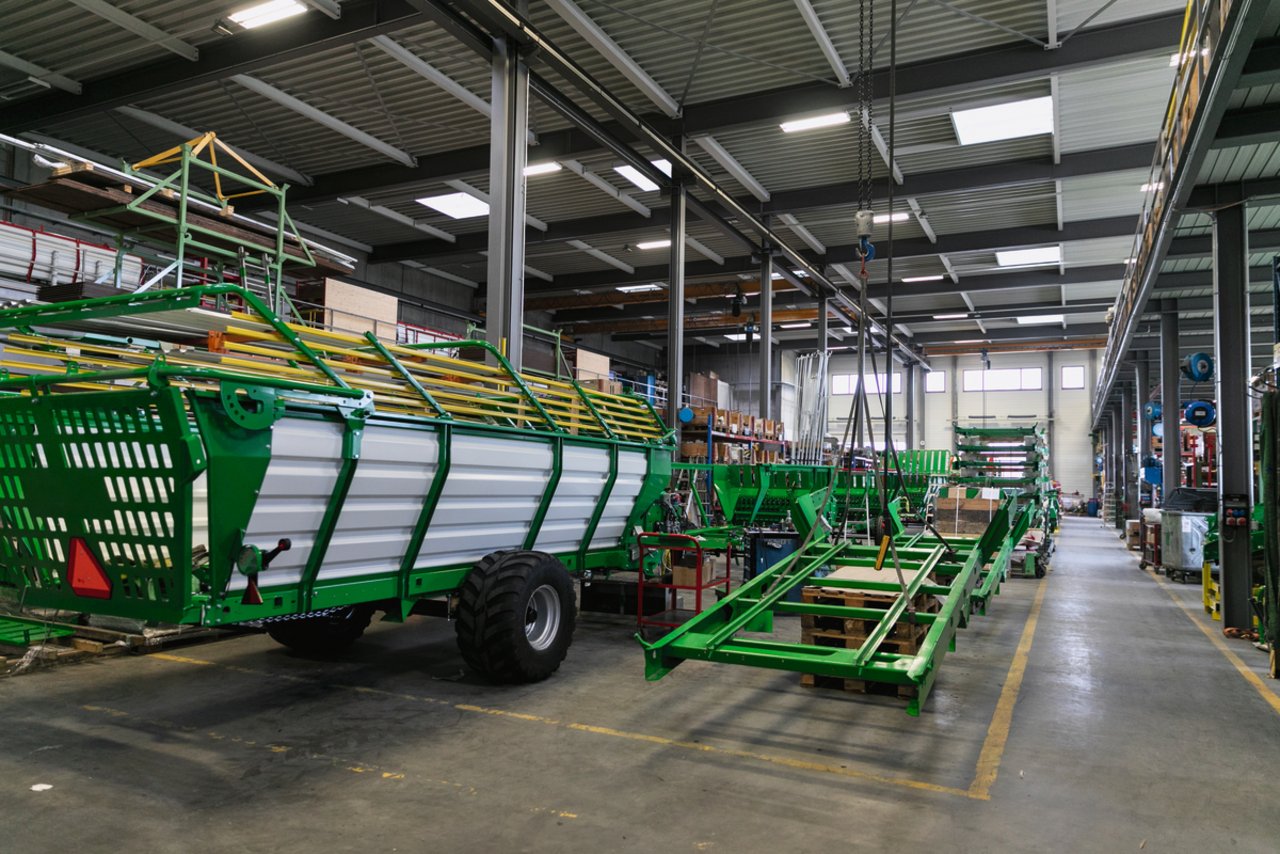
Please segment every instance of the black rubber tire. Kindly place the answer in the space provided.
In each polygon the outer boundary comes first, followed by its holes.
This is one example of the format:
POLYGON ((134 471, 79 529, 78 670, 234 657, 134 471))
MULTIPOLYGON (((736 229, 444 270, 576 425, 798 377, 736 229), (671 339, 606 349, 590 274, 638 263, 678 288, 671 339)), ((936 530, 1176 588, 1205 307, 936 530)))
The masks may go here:
POLYGON ((475 565, 461 585, 456 613, 456 632, 459 649, 468 666, 493 681, 503 683, 529 683, 544 680, 558 669, 570 646, 576 620, 575 594, 570 576, 561 562, 549 554, 533 551, 508 551, 487 556, 475 565), (542 649, 535 648, 526 632, 526 624, 535 613, 530 607, 534 592, 545 586, 551 587, 559 604, 559 618, 552 636, 542 649))
POLYGON ((282 621, 267 625, 267 632, 272 639, 302 655, 318 657, 333 657, 342 653, 361 637, 371 621, 374 611, 373 605, 355 605, 321 616, 282 621))

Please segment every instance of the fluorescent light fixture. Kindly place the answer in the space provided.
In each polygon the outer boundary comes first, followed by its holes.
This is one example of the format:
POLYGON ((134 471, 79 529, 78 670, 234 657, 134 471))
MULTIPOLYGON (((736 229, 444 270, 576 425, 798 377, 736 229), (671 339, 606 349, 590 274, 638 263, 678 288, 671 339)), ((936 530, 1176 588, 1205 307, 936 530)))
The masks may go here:
POLYGON ((1006 441, 1004 442, 993 442, 987 443, 986 447, 991 448, 1003 448, 1024 447, 1024 442, 1018 441, 1006 441))
POLYGON ((227 15, 228 19, 244 29, 251 29, 273 23, 280 20, 300 14, 306 11, 307 7, 297 0, 269 0, 227 15))
POLYGON ((944 320, 967 319, 969 318, 969 312, 964 312, 962 313, 957 313, 933 315, 933 320, 944 320))
POLYGON ((1141 185, 1140 192, 1146 192, 1163 189, 1164 185, 1164 181, 1159 181, 1152 183, 1145 183, 1141 185))
POLYGON ((636 243, 636 248, 643 250, 647 250, 670 247, 671 243, 670 239, 661 239, 659 240, 646 241, 636 243))
POLYGON ((998 266, 1004 267, 1025 266, 1060 263, 1062 258, 1060 245, 1056 245, 1027 249, 999 251, 995 252, 998 266))
POLYGON ((808 322, 800 322, 798 323, 788 323, 779 325, 779 329, 807 329, 812 325, 808 322))
POLYGON ((778 280, 784 278, 782 273, 776 271, 771 273, 771 280, 778 280))
POLYGON ((1132 265, 1136 263, 1137 259, 1134 257, 1130 257, 1125 259, 1125 265, 1132 265))
POLYGON ((724 337, 731 341, 740 342, 745 341, 747 337, 745 333, 738 333, 734 334, 725 334, 724 337))
POLYGON ((556 160, 547 162, 529 165, 524 168, 523 173, 526 177, 540 175, 548 174, 560 171, 563 167, 556 160))
POLYGON ((971 145, 1050 133, 1054 130, 1052 95, 979 108, 953 111, 951 115, 957 137, 961 145, 971 145))
POLYGON ((987 339, 961 339, 963 340, 958 340, 952 343, 959 344, 970 344, 985 343, 987 339))
POLYGON ((467 193, 457 192, 445 195, 417 198, 417 202, 454 219, 463 219, 488 215, 489 210, 489 204, 467 193))
POLYGON ((923 276, 905 277, 899 280, 904 283, 915 283, 941 281, 946 277, 942 275, 921 275, 923 276))
POLYGON ((1054 315, 1022 316, 1016 317, 1017 325, 1050 325, 1063 323, 1065 319, 1064 315, 1060 314, 1052 314, 1054 315))
MULTIPOLYGON (((615 167, 614 171, 621 175, 641 190, 647 192, 657 191, 660 187, 633 166, 628 164, 615 167)), ((672 173, 672 167, 670 161, 663 159, 651 161, 651 164, 669 177, 672 173)))
POLYGON ((885 224, 889 222, 902 222, 908 220, 909 214, 905 212, 895 212, 891 214, 880 214, 874 215, 873 220, 874 224, 885 224))
POLYGON ((635 293, 659 291, 664 289, 664 286, 658 283, 651 283, 649 284, 641 284, 635 285, 617 286, 616 290, 623 293, 635 293))
POLYGON ((845 124, 851 120, 848 112, 842 112, 827 114, 801 119, 783 122, 780 126, 784 132, 790 133, 845 124))

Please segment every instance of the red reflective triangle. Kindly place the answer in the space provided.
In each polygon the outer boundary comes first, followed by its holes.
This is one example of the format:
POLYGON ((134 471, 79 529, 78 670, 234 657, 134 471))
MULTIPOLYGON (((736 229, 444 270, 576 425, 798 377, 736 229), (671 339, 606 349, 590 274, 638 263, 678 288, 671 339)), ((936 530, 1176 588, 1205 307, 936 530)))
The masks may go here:
POLYGON ((83 539, 73 537, 70 541, 69 584, 73 591, 81 597, 101 599, 110 599, 112 586, 111 581, 99 562, 83 539))

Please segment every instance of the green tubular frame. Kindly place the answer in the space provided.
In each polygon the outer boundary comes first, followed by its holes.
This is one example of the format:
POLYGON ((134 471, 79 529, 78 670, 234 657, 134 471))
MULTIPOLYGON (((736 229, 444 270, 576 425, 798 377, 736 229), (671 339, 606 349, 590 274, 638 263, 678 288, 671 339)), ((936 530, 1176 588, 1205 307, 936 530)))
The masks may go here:
MULTIPOLYGON (((529 402, 528 426, 458 420, 421 388, 425 415, 379 411, 372 395, 324 372, 306 382, 218 367, 173 365, 157 358, 148 368, 80 371, 70 361, 63 372, 8 377, 0 381, 0 593, 30 606, 110 614, 158 622, 217 625, 305 613, 337 605, 379 602, 393 619, 404 619, 418 600, 452 592, 462 583, 471 565, 419 567, 416 561, 452 468, 452 441, 459 436, 503 437, 553 448, 553 467, 521 547, 535 544, 561 479, 566 446, 607 449, 609 468, 579 547, 558 556, 570 570, 630 566, 634 527, 669 482, 672 437, 663 427, 651 441, 617 438, 604 415, 587 408, 600 423, 599 435, 571 433, 550 416, 504 358, 497 362, 529 402), (325 422, 342 429, 343 441, 336 479, 299 580, 284 584, 261 578, 263 604, 243 604, 240 591, 231 591, 235 559, 245 544, 271 549, 276 543, 247 543, 244 536, 271 459, 272 427, 287 419, 325 422), (362 435, 373 425, 417 430, 438 443, 436 469, 396 570, 367 576, 320 578, 326 553, 359 466, 362 435), (617 481, 623 449, 646 460, 646 472, 619 543, 590 547, 617 481), (65 579, 69 537, 83 537, 113 583, 109 601, 75 596, 65 579), (208 483, 208 555, 192 555, 193 488, 202 475, 208 483), (134 384, 128 389, 94 391, 66 390, 68 382, 108 385, 121 379, 134 384)), ((241 298, 271 325, 293 334, 258 298, 232 286, 206 286, 0 311, 0 329, 51 328, 59 323, 193 307, 223 295, 241 298)), ((386 347, 371 339, 368 350, 381 356, 390 370, 413 377, 386 347)), ((326 366, 323 358, 299 339, 293 346, 318 369, 326 366)))
POLYGON ((940 542, 930 534, 900 535, 895 542, 897 559, 904 570, 918 570, 904 586, 900 585, 889 557, 876 581, 833 579, 824 572, 842 566, 875 567, 879 548, 846 541, 831 543, 817 536, 804 550, 776 564, 678 628, 651 642, 640 639, 645 655, 647 680, 660 680, 683 661, 691 659, 751 666, 915 688, 906 712, 918 715, 932 688, 945 652, 953 648, 957 629, 966 626, 973 612, 982 613, 1007 571, 1008 558, 1024 531, 1028 515, 1025 508, 1015 513, 1012 499, 1007 499, 982 538, 940 542), (844 648, 743 637, 741 632, 771 632, 776 614, 793 614, 808 617, 875 622, 858 645, 844 648), (886 609, 811 602, 788 602, 785 596, 795 588, 808 585, 894 597, 886 609), (901 654, 882 649, 901 625, 927 626, 915 654, 901 654), (915 613, 911 607, 921 594, 938 597, 941 605, 936 613, 915 613))

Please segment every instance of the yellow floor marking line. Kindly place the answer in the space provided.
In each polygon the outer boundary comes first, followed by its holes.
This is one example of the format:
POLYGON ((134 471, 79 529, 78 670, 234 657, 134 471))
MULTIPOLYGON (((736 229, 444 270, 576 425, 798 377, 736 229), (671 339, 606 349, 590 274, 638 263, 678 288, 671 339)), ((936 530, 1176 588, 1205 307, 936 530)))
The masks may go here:
MULTIPOLYGON (((434 705, 446 705, 459 711, 518 721, 537 723, 581 732, 681 749, 705 754, 757 761, 803 771, 826 774, 873 783, 954 796, 986 800, 985 794, 974 794, 972 790, 904 778, 879 775, 831 764, 790 757, 684 741, 656 735, 634 732, 465 703, 455 703, 434 698, 362 686, 352 686, 339 683, 322 683, 331 688, 391 697, 434 705)), ((268 678, 276 678, 275 673, 163 653, 152 653, 147 658, 189 665, 218 667, 268 678)), ((315 684, 316 680, 289 676, 291 680, 315 684)), ((560 817, 577 817, 572 814, 564 814, 560 817)))
POLYGON ((1251 669, 1225 641, 1221 635, 1214 631, 1193 613, 1177 595, 1172 587, 1162 578, 1150 569, 1143 570, 1151 575, 1196 627, 1200 629, 1217 649, 1232 663, 1235 668, 1257 691, 1276 713, 1280 715, 1280 696, 1273 691, 1255 671, 1251 669))
POLYGON ((1013 714, 1023 681, 1032 644, 1047 587, 1047 578, 1040 582, 1032 606, 1006 677, 1003 688, 981 749, 974 778, 967 792, 969 797, 980 800, 989 800, 991 789, 996 781, 1010 732, 1013 714))

